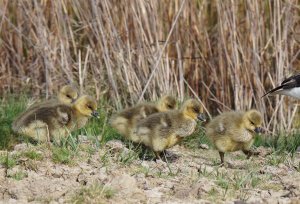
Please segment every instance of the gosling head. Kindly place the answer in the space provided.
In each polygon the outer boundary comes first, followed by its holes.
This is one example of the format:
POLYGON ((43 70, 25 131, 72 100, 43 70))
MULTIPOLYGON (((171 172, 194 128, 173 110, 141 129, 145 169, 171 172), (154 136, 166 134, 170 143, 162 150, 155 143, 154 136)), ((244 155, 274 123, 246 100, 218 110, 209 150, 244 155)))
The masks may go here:
POLYGON ((67 85, 63 86, 60 90, 58 94, 58 97, 59 101, 65 104, 69 104, 69 105, 73 103, 78 97, 78 92, 76 88, 70 85, 67 85))
POLYGON ((203 113, 203 109, 201 105, 197 100, 193 99, 188 99, 183 105, 181 109, 183 113, 183 115, 187 118, 195 120, 198 119, 204 122, 206 121, 206 118, 203 113))
POLYGON ((250 110, 246 112, 243 118, 243 123, 245 128, 251 132, 254 133, 261 133, 262 131, 261 125, 262 123, 262 117, 261 113, 256 110, 250 110))
POLYGON ((176 105, 176 101, 175 98, 169 95, 165 95, 167 96, 163 96, 159 101, 157 105, 157 109, 158 108, 160 112, 163 112, 175 109, 176 105))
POLYGON ((90 96, 86 95, 83 95, 76 100, 74 104, 76 110, 81 114, 87 117, 91 117, 92 116, 98 118, 99 118, 99 114, 96 110, 97 108, 97 104, 95 99, 90 96))

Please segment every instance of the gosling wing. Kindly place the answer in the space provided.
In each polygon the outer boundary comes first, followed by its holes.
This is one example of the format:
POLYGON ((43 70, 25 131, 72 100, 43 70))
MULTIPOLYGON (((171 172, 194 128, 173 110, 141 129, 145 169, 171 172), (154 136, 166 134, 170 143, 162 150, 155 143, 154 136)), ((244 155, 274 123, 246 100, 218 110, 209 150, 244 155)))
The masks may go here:
POLYGON ((24 119, 24 123, 27 124, 28 124, 33 121, 38 120, 45 122, 49 126, 53 126, 53 121, 57 120, 58 121, 62 123, 62 125, 66 125, 66 121, 69 121, 69 119, 72 113, 72 109, 70 107, 63 105, 56 105, 58 106, 42 107, 31 113, 28 117, 24 119))
POLYGON ((54 106, 59 104, 60 102, 56 99, 51 99, 47 100, 35 103, 29 106, 26 111, 33 110, 41 107, 50 106, 54 106))
POLYGON ((154 132, 158 132, 159 134, 157 135, 166 136, 170 131, 171 126, 172 128, 172 123, 170 119, 167 115, 166 113, 155 113, 144 119, 139 122, 138 123, 135 129, 135 133, 141 137, 149 136, 150 137, 154 132))
POLYGON ((239 142, 244 142, 249 141, 252 137, 251 135, 247 134, 248 132, 247 130, 241 127, 242 123, 243 120, 242 120, 244 112, 226 112, 216 117, 208 126, 210 128, 219 136, 222 137, 224 136, 229 137, 234 141, 239 142))
POLYGON ((219 121, 216 126, 215 131, 219 134, 225 134, 226 130, 226 128, 223 122, 221 121, 219 121))
POLYGON ((246 142, 250 141, 253 137, 247 129, 243 128, 243 118, 244 112, 239 111, 237 112, 231 112, 225 115, 227 117, 223 117, 223 122, 225 129, 224 134, 228 135, 233 141, 238 142, 246 142))
POLYGON ((174 125, 170 116, 166 113, 159 113, 161 114, 156 114, 160 116, 160 120, 158 125, 157 126, 157 130, 160 134, 158 135, 161 135, 163 137, 167 137, 174 132, 174 125))
POLYGON ((57 110, 58 119, 59 123, 65 126, 70 122, 72 115, 71 117, 71 112, 64 108, 60 107, 58 107, 57 110))
MULTIPOLYGON (((17 129, 19 128, 17 124, 23 123, 24 120, 28 120, 28 117, 32 117, 29 115, 35 114, 35 117, 37 113, 34 112, 38 111, 39 112, 39 109, 43 107, 49 107, 54 106, 59 104, 59 102, 55 99, 51 99, 49 100, 44 101, 36 103, 35 103, 28 107, 26 111, 22 112, 15 120, 13 123, 13 129, 17 129)), ((37 114, 39 115, 41 114, 37 114)))
MULTIPOLYGON (((158 109, 153 106, 154 105, 146 104, 140 104, 136 106, 126 109, 123 111, 117 114, 115 117, 120 117, 124 118, 128 120, 139 120, 145 118, 153 113, 158 112, 158 109)), ((131 121, 129 122, 133 122, 135 121, 131 121)))

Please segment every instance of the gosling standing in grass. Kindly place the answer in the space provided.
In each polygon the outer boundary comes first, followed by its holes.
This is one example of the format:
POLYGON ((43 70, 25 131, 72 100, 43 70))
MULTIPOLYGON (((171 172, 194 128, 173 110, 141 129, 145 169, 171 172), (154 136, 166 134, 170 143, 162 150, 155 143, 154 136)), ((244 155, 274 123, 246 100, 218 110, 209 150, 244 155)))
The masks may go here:
POLYGON ((16 123, 19 121, 23 121, 25 116, 26 118, 30 113, 35 111, 37 109, 45 106, 46 107, 47 107, 59 104, 63 104, 71 106, 78 97, 78 90, 74 87, 70 85, 64 85, 59 91, 57 95, 57 98, 46 100, 38 103, 32 104, 34 105, 29 106, 29 108, 19 115, 15 120, 12 125, 12 129, 14 130, 18 129, 18 127, 16 123))
POLYGON ((277 94, 281 95, 285 95, 293 97, 297 99, 300 99, 300 74, 296 74, 284 80, 283 81, 280 86, 278 86, 275 88, 269 91, 264 95, 262 97, 266 96, 267 95, 273 96, 277 94))
POLYGON ((147 103, 142 103, 130 108, 124 110, 118 113, 112 117, 111 122, 110 122, 112 127, 114 128, 122 135, 126 138, 134 142, 135 142, 131 137, 130 133, 137 122, 144 118, 145 118, 150 115, 159 112, 164 112, 166 111, 175 109, 176 105, 176 101, 174 97, 167 95, 165 96, 164 96, 159 100, 157 104, 147 103))
POLYGON ((91 96, 84 95, 79 98, 71 105, 61 104, 63 103, 45 105, 25 112, 23 117, 19 118, 14 122, 13 129, 16 133, 23 134, 40 142, 53 141, 59 142, 61 138, 65 137, 71 132, 75 130, 83 127, 87 122, 89 117, 93 116, 98 118, 98 112, 96 112, 97 104, 95 100, 91 96))
POLYGON ((181 140, 190 135, 194 132, 197 124, 196 120, 199 119, 203 121, 206 120, 202 113, 202 107, 199 102, 193 99, 188 99, 183 105, 180 110, 175 110, 153 114, 137 123, 136 127, 132 130, 131 136, 134 141, 139 142, 151 148, 154 152, 156 156, 160 159, 160 153, 166 149, 170 148, 179 143, 181 140))
POLYGON ((207 124, 206 129, 207 136, 211 139, 214 144, 219 152, 221 160, 221 164, 224 165, 224 152, 231 152, 241 150, 246 154, 248 159, 253 154, 250 150, 254 140, 255 133, 259 133, 261 131, 262 117, 261 113, 256 110, 250 110, 246 112, 238 111, 227 112, 220 115, 216 117, 211 121, 207 124))

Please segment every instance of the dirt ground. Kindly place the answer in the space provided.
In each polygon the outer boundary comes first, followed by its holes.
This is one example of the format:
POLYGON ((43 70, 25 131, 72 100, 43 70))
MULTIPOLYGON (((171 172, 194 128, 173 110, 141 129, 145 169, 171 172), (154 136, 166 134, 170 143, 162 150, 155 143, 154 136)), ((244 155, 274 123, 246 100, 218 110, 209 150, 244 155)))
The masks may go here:
MULTIPOLYGON (((275 154, 264 148, 258 148, 260 155, 247 160, 241 152, 226 154, 225 159, 231 164, 231 168, 218 166, 219 159, 217 151, 213 149, 189 149, 178 145, 167 151, 167 162, 140 159, 134 151, 127 148, 121 141, 111 141, 99 148, 95 148, 88 142, 82 142, 76 152, 66 164, 54 162, 52 149, 44 145, 35 146, 24 144, 17 145, 14 151, 9 152, 9 158, 15 158, 16 164, 7 169, 5 165, 0 166, 0 199, 2 203, 137 203, 263 203, 300 203, 300 174, 299 170, 300 154, 296 153, 293 158, 287 154, 275 154)), ((7 153, 2 151, 2 159, 7 153)))

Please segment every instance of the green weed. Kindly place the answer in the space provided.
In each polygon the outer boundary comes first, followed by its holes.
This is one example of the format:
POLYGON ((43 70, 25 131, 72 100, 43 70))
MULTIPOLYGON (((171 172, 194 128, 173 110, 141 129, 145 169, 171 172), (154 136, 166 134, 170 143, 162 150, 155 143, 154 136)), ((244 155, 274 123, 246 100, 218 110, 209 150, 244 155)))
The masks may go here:
POLYGON ((13 174, 8 176, 9 177, 10 177, 18 181, 23 179, 24 178, 28 176, 29 175, 25 172, 21 171, 18 171, 13 174))
POLYGON ((8 152, 6 155, 1 155, 0 158, 0 163, 6 167, 8 169, 13 168, 15 165, 16 167, 17 161, 18 156, 16 155, 14 155, 10 156, 8 152))
POLYGON ((17 98, 11 96, 4 98, 0 103, 0 133, 1 131, 0 138, 0 149, 9 149, 13 147, 18 141, 17 137, 13 132, 11 128, 12 123, 17 115, 22 112, 25 108, 27 100, 26 96, 21 96, 17 98))
POLYGON ((91 201, 92 200, 96 200, 100 201, 104 199, 108 199, 112 198, 115 194, 116 192, 112 188, 98 184, 93 184, 93 185, 80 189, 72 199, 72 203, 79 203, 77 204, 83 203, 87 203, 91 201))
POLYGON ((202 144, 206 144, 211 147, 212 147, 212 145, 208 137, 206 136, 205 131, 202 124, 200 122, 197 126, 197 130, 191 135, 187 137, 183 140, 183 144, 187 147, 193 149, 197 149, 202 144))
POLYGON ((29 151, 23 153, 25 157, 26 157, 33 160, 42 160, 43 158, 42 154, 37 152, 33 150, 29 150, 29 151))
POLYGON ((65 147, 52 147, 52 158, 53 162, 57 163, 66 164, 70 164, 72 160, 72 158, 73 152, 65 147))

